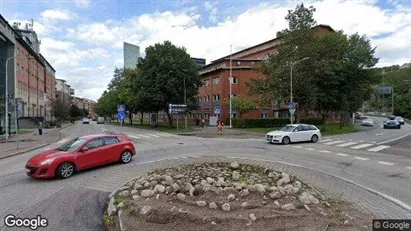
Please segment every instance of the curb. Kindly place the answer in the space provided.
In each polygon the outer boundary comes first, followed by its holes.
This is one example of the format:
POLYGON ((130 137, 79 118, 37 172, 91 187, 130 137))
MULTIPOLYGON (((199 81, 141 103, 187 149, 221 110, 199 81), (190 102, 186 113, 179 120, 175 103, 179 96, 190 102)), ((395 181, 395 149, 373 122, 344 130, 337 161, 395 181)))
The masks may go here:
POLYGON ((10 154, 5 156, 0 157, 0 160, 3 159, 14 156, 28 152, 36 150, 47 146, 60 140, 61 139, 60 130, 64 129, 72 125, 68 125, 67 127, 61 128, 60 128, 56 130, 58 135, 56 139, 52 142, 48 142, 45 144, 37 146, 36 147, 23 150, 13 153, 10 154))

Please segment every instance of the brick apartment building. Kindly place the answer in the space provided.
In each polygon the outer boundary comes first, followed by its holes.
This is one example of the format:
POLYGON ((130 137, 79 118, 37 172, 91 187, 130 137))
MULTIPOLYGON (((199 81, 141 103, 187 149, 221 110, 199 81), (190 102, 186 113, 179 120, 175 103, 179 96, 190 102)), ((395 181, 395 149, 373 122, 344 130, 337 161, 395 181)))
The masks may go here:
POLYGON ((92 100, 84 98, 76 97, 74 97, 73 102, 73 104, 77 106, 78 108, 87 110, 89 114, 88 113, 88 117, 92 117, 95 116, 95 110, 96 102, 92 100))
MULTIPOLYGON (((199 89, 198 101, 200 105, 200 109, 196 113, 198 118, 202 118, 209 119, 210 116, 215 116, 214 109, 220 109, 219 119, 224 119, 229 118, 229 106, 224 104, 224 99, 229 99, 229 93, 230 59, 230 55, 228 55, 212 62, 212 63, 204 66, 198 71, 203 84, 199 89)), ((269 56, 276 53, 281 42, 281 34, 277 32, 277 37, 273 39, 246 49, 236 52, 231 55, 231 66, 233 79, 232 90, 232 95, 244 94, 248 94, 246 83, 255 78, 266 77, 257 71, 258 64, 267 60, 269 56)), ((270 107, 258 109, 241 115, 242 118, 266 118, 270 117, 281 118, 287 118, 289 115, 287 103, 278 101, 273 103, 270 107)), ((315 33, 320 34, 334 31, 330 26, 324 25, 314 27, 315 33)), ((232 109, 233 118, 238 117, 239 113, 234 109, 232 109)))

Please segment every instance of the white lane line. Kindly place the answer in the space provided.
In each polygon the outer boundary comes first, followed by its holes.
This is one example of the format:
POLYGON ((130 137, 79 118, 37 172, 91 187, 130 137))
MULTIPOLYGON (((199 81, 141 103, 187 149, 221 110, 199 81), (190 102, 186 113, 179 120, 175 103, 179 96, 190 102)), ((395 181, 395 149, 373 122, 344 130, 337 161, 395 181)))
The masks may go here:
POLYGON ((306 148, 306 150, 312 151, 316 150, 313 148, 306 148))
POLYGON ((365 160, 363 161, 368 160, 369 160, 369 158, 357 157, 353 157, 356 159, 361 160, 365 160))
POLYGON ((318 152, 325 153, 330 153, 330 151, 326 150, 321 150, 318 152))
POLYGON ((390 147, 390 146, 385 145, 381 145, 367 150, 368 151, 375 152, 377 152, 390 147))
POLYGON ((348 156, 348 154, 340 153, 335 154, 339 156, 344 156, 344 157, 348 156))
POLYGON ((160 137, 160 136, 152 134, 150 134, 151 136, 156 137, 160 137))
POLYGON ((377 163, 379 163, 379 164, 391 166, 396 165, 393 163, 382 161, 381 161, 377 163))
POLYGON ((368 147, 373 145, 375 144, 369 144, 365 143, 367 144, 363 144, 351 147, 353 149, 359 149, 368 147))
POLYGON ((68 142, 68 138, 63 138, 65 139, 61 139, 61 140, 57 142, 57 144, 61 144, 66 142, 67 140, 68 142))
POLYGON ((337 145, 339 147, 345 147, 357 144, 359 142, 348 142, 346 143, 345 143, 337 145))
POLYGON ((385 133, 377 133, 376 136, 380 136, 384 134, 385 133))
POLYGON ((403 135, 399 137, 398 137, 388 140, 381 142, 378 143, 379 145, 389 143, 393 141, 395 141, 401 139, 410 135, 411 135, 411 133, 409 133, 404 135, 403 135))
POLYGON ((170 137, 172 135, 168 134, 160 133, 155 133, 155 135, 166 137, 170 137))
POLYGON ((325 143, 322 144, 329 145, 337 144, 342 143, 346 141, 334 141, 325 143))
POLYGON ((406 168, 410 170, 411 170, 411 166, 409 167, 406 168))
POLYGON ((303 148, 300 146, 291 146, 297 148, 303 148))
POLYGON ((139 136, 129 135, 128 134, 129 137, 137 139, 141 139, 140 138, 139 136))
POLYGON ((325 139, 323 140, 318 141, 321 143, 332 141, 332 139, 325 139))
POLYGON ((144 138, 151 138, 149 136, 143 135, 138 135, 144 138))

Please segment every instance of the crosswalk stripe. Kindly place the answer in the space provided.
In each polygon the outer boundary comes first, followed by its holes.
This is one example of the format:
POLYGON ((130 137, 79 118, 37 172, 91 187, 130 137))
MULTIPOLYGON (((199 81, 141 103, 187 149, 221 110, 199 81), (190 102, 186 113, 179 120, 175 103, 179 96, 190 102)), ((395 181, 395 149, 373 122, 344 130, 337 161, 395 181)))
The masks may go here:
POLYGON ((373 148, 367 150, 367 151, 376 152, 377 152, 390 147, 391 146, 383 145, 379 145, 381 146, 377 146, 373 148))
POLYGON ((152 134, 150 134, 151 136, 156 137, 160 137, 160 136, 152 134))
POLYGON ((367 144, 363 144, 351 147, 353 149, 359 149, 368 147, 373 145, 374 144, 369 144, 365 143, 367 144))
POLYGON ((332 142, 322 143, 326 145, 331 145, 346 142, 344 141, 330 141, 332 142))
POLYGON ((396 164, 388 162, 382 161, 378 162, 380 164, 391 166, 396 164))
POLYGON ((411 170, 411 166, 409 167, 406 168, 411 170))
POLYGON ((358 157, 354 157, 355 159, 362 160, 369 160, 369 158, 358 157))
POLYGON ((336 145, 339 147, 345 147, 357 144, 359 142, 347 142, 342 144, 336 145))
POLYGON ((312 148, 306 148, 306 150, 314 151, 316 149, 312 148))
POLYGON ((140 138, 139 136, 129 135, 128 134, 129 137, 137 139, 141 139, 140 138))
POLYGON ((292 147, 299 148, 303 148, 300 146, 294 146, 292 147))
POLYGON ((64 143, 69 140, 66 138, 62 139, 56 143, 60 144, 64 143))
POLYGON ((319 152, 326 153, 330 153, 330 151, 326 150, 322 150, 319 152))
POLYGON ((345 156, 345 157, 349 155, 342 153, 338 153, 335 155, 341 156, 345 156))
POLYGON ((323 140, 318 141, 321 143, 332 141, 332 139, 325 139, 323 140))
POLYGON ((151 138, 149 136, 143 135, 138 135, 144 138, 151 138))
POLYGON ((154 133, 157 135, 167 137, 174 136, 172 134, 164 133, 154 133))

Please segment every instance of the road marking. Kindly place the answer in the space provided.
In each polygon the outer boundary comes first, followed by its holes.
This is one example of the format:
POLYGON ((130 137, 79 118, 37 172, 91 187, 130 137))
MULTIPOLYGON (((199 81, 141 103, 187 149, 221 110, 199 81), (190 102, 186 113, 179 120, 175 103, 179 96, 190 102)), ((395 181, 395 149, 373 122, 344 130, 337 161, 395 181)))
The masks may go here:
POLYGON ((380 136, 384 134, 385 133, 377 133, 376 136, 380 136))
POLYGON ((361 160, 365 160, 363 161, 368 160, 369 160, 369 158, 357 157, 353 157, 356 159, 361 160))
POLYGON ((159 133, 155 133, 155 135, 167 137, 173 136, 171 134, 159 133))
POLYGON ((294 146, 292 147, 299 148, 303 148, 300 146, 294 146))
POLYGON ((129 137, 137 139, 141 139, 140 138, 139 136, 129 135, 128 134, 129 137))
POLYGON ((380 164, 391 166, 396 164, 388 162, 382 161, 378 162, 380 164))
POLYGON ((381 145, 367 150, 368 151, 375 152, 377 152, 390 147, 390 146, 385 145, 381 145))
POLYGON ((318 152, 325 153, 330 153, 330 151, 326 150, 321 150, 318 152))
POLYGON ((345 147, 357 144, 359 142, 347 142, 342 144, 336 145, 339 147, 345 147))
POLYGON ((389 143, 393 141, 395 141, 401 139, 410 135, 411 135, 411 133, 409 133, 402 136, 398 137, 397 137, 393 139, 385 141, 378 143, 379 145, 389 143))
POLYGON ((149 135, 155 137, 160 137, 160 136, 152 134, 149 135))
POLYGON ((330 145, 346 142, 344 141, 331 141, 333 142, 322 143, 326 145, 330 145))
POLYGON ((348 156, 348 154, 340 153, 335 154, 339 156, 344 156, 344 157, 348 156))
POLYGON ((138 135, 144 138, 151 138, 149 136, 143 135, 138 135))
POLYGON ((61 140, 57 142, 57 144, 61 144, 66 142, 67 141, 69 140, 66 138, 63 139, 61 139, 61 140))
POLYGON ((312 148, 306 148, 306 150, 314 151, 316 149, 312 148))
POLYGON ((322 143, 332 141, 332 139, 325 139, 318 142, 322 143))
POLYGON ((406 168, 411 170, 411 166, 409 167, 406 168))
POLYGON ((353 149, 359 149, 368 147, 373 145, 374 144, 369 144, 365 143, 367 144, 363 144, 351 147, 353 149))

